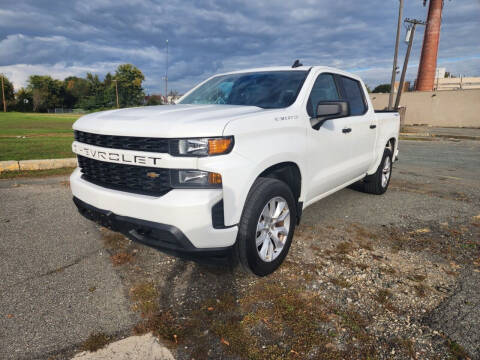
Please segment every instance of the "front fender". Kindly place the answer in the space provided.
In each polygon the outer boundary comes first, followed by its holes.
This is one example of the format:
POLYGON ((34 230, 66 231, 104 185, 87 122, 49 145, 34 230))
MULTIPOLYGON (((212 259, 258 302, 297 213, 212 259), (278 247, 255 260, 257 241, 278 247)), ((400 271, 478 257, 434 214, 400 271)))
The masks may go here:
MULTIPOLYGON (((270 167, 283 162, 291 162, 297 164, 303 176, 303 165, 296 154, 290 153, 281 153, 275 154, 261 160, 262 161, 248 159, 234 151, 231 154, 214 158, 206 158, 200 159, 198 168, 202 170, 217 172, 222 175, 224 210, 224 218, 226 226, 234 225, 239 223, 247 196, 252 186, 261 173, 270 167)), ((302 186, 300 201, 303 197, 304 187, 302 186)))
MULTIPOLYGON (((232 153, 222 156, 199 159, 199 167, 206 170, 218 172, 222 175, 225 225, 236 225, 240 220, 246 199, 254 182, 263 171, 276 164, 286 162, 296 163, 302 174, 304 168, 302 160, 305 153, 306 145, 305 137, 306 133, 305 123, 302 118, 295 116, 295 108, 276 110, 265 110, 260 113, 244 118, 231 121, 225 127, 223 135, 234 135, 235 143, 232 153)), ((302 197, 304 190, 302 185, 302 197)))

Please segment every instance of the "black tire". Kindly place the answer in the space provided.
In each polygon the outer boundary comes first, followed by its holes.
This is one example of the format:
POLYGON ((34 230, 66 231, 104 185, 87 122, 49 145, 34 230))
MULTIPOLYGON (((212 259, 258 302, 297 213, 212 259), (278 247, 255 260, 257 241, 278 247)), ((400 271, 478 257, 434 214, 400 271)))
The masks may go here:
POLYGON ((291 190, 285 183, 279 180, 271 178, 258 178, 254 183, 248 195, 239 225, 239 229, 235 248, 235 252, 242 267, 258 276, 264 276, 269 274, 276 270, 281 264, 285 258, 289 250, 293 236, 296 222, 296 203, 291 190), (288 235, 282 250, 274 260, 270 262, 263 261, 258 253, 256 246, 257 224, 263 209, 269 201, 278 196, 286 200, 290 213, 290 223, 288 235))
POLYGON ((372 194, 380 195, 385 193, 388 188, 390 182, 393 165, 392 158, 392 153, 390 149, 386 148, 379 166, 374 174, 367 176, 364 180, 363 184, 363 188, 364 192, 372 194), (382 178, 384 166, 388 158, 390 163, 390 167, 388 180, 384 186, 382 183, 382 178))

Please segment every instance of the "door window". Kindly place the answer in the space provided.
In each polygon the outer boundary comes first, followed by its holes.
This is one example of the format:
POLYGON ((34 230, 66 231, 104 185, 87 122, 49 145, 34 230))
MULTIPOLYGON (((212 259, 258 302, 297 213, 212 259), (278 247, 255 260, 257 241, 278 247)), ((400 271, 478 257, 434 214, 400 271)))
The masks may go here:
POLYGON ((349 104, 350 110, 350 114, 353 116, 357 115, 361 115, 365 113, 367 109, 364 96, 363 89, 358 81, 347 77, 341 76, 341 80, 344 92, 344 95, 349 104))
POLYGON ((333 74, 320 74, 317 78, 312 89, 307 105, 307 110, 308 114, 312 117, 316 117, 317 105, 320 101, 332 101, 339 100, 339 94, 335 82, 333 74))

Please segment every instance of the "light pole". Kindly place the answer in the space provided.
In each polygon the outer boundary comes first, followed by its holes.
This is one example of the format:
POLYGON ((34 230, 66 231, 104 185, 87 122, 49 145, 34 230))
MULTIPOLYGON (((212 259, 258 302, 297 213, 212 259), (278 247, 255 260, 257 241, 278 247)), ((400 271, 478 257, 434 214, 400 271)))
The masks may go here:
POLYGON ((403 15, 403 8, 404 0, 400 0, 399 8, 399 12, 397 28, 396 41, 395 48, 393 65, 391 81, 391 87, 389 99, 388 110, 392 110, 393 99, 394 93, 394 89, 397 67, 398 52, 400 36, 402 19, 403 15))
POLYGON ((168 104, 168 38, 166 41, 166 64, 165 81, 165 96, 167 104, 168 104))

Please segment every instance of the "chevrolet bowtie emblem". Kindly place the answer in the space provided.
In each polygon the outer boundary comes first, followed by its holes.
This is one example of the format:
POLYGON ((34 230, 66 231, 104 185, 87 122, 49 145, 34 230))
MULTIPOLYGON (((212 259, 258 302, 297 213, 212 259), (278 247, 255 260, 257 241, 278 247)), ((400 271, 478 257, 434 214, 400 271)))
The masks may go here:
POLYGON ((150 178, 155 178, 159 177, 159 174, 155 172, 148 172, 146 175, 150 178))

